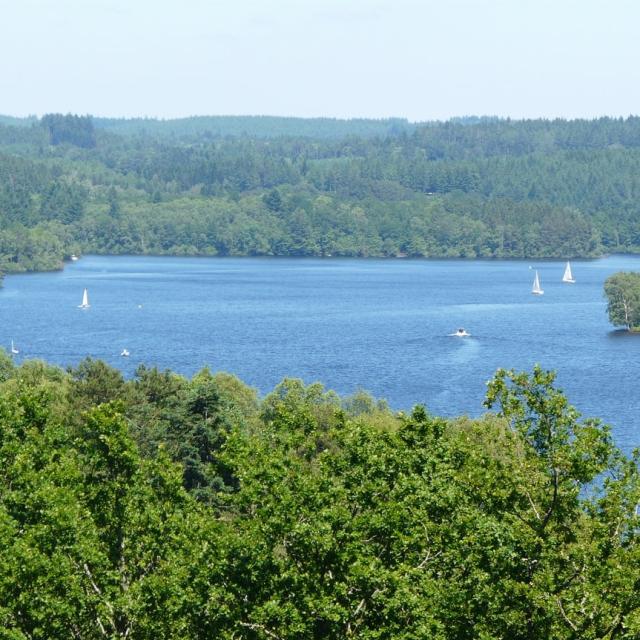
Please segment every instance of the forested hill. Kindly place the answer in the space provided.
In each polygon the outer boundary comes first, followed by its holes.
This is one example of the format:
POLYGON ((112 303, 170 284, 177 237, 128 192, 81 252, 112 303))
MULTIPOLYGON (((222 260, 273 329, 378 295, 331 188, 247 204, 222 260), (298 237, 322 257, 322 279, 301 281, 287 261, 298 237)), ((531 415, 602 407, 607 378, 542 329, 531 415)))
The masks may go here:
MULTIPOLYGON (((416 126, 401 118, 375 119, 300 118, 296 117, 254 116, 195 116, 175 119, 139 118, 115 118, 95 117, 91 119, 95 128, 123 135, 144 136, 178 139, 184 140, 198 138, 210 139, 215 137, 240 136, 262 138, 271 138, 283 136, 323 139, 338 139, 346 136, 379 137, 413 131, 416 126)), ((0 123, 21 127, 37 125, 37 120, 32 117, 22 118, 0 115, 0 123)))
POLYGON ((403 256, 428 257, 585 257, 640 249, 640 118, 584 120, 509 120, 473 117, 443 122, 412 124, 404 120, 349 120, 249 117, 201 117, 162 121, 149 119, 121 120, 49 113, 41 119, 0 117, 0 270, 57 268, 66 254, 86 252, 224 255, 403 256))
POLYGON ((404 131, 410 131, 414 128, 406 119, 383 119, 379 120, 365 119, 301 118, 265 116, 197 116, 170 120, 162 120, 147 118, 121 119, 94 118, 95 126, 120 134, 185 137, 202 137, 207 138, 227 136, 244 136, 262 138, 269 138, 282 136, 324 139, 335 139, 350 135, 361 136, 366 138, 378 136, 395 135, 404 131))

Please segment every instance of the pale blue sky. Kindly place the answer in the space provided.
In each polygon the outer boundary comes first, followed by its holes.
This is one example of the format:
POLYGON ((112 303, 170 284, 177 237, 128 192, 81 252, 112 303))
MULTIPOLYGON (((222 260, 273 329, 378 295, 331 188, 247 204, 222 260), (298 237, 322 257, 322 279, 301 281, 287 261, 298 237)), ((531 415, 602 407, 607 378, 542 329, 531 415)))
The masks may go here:
POLYGON ((226 0, 0 0, 0 114, 22 115, 59 111, 99 115, 176 117, 199 114, 252 114, 348 117, 406 117, 412 120, 444 119, 467 114, 525 117, 587 117, 637 114, 640 110, 640 1, 629 0, 226 0))

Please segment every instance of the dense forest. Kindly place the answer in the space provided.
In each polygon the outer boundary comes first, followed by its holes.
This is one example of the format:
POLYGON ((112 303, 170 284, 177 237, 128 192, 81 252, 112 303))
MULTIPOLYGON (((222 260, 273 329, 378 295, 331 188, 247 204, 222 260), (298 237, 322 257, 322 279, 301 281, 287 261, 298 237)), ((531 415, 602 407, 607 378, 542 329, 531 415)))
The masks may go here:
POLYGON ((530 374, 500 371, 488 385, 486 407, 495 411, 479 419, 441 419, 416 406, 411 414, 392 413, 385 403, 362 393, 343 399, 319 385, 286 379, 262 400, 234 376, 202 370, 191 379, 141 366, 131 381, 99 361, 87 360, 65 371, 34 360, 17 366, 0 351, 0 636, 3 640, 114 639, 325 640, 351 638, 384 640, 629 639, 640 637, 640 482, 638 458, 626 458, 614 447, 608 429, 595 420, 581 419, 554 384, 554 374, 537 368, 530 374))
POLYGON ((89 116, 49 114, 39 118, 0 117, 0 271, 56 269, 72 252, 201 255, 383 256, 392 257, 571 258, 640 250, 640 118, 554 121, 470 117, 446 122, 410 123, 404 120, 347 120, 252 117, 198 117, 173 120, 93 118, 89 116))

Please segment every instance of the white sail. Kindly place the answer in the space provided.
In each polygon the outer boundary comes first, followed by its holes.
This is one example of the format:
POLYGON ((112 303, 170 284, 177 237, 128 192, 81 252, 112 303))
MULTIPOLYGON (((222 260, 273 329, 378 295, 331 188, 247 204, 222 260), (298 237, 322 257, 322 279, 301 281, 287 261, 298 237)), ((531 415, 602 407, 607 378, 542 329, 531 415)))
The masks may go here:
POLYGON ((540 285, 539 275, 538 274, 537 270, 536 270, 533 284, 532 293, 536 295, 542 295, 544 292, 540 285))
POLYGON ((83 292, 83 295, 82 302, 79 306, 79 308, 81 308, 85 309, 90 307, 90 305, 88 299, 88 292, 86 288, 85 288, 83 292))
POLYGON ((566 283, 575 283, 575 279, 573 277, 571 270, 570 264, 571 263, 567 262, 562 281, 566 283))
POLYGON ((15 348, 13 340, 11 340, 11 353, 14 354, 18 354, 19 352, 20 351, 16 348, 15 348))

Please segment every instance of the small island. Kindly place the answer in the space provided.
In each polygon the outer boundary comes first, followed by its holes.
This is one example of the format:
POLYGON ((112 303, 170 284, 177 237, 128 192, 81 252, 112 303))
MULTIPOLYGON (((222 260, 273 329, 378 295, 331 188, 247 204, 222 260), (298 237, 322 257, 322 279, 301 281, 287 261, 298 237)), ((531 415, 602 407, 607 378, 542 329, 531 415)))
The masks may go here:
POLYGON ((611 323, 617 326, 625 326, 629 332, 640 333, 640 273, 634 272, 619 272, 607 278, 604 284, 604 291, 608 301, 607 310, 611 323))

